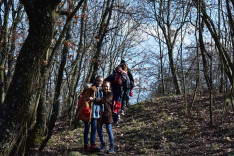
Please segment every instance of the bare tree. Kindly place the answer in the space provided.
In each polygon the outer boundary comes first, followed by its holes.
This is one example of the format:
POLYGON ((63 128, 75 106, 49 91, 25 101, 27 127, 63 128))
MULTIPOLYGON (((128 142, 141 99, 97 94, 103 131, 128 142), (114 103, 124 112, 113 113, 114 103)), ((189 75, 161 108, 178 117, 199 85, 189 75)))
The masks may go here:
POLYGON ((172 74, 174 84, 176 92, 176 94, 181 94, 181 88, 175 64, 174 55, 174 49, 179 32, 182 28, 186 22, 187 17, 190 10, 189 7, 190 9, 189 1, 185 2, 183 1, 179 3, 178 2, 178 5, 173 4, 176 2, 170 0, 168 1, 161 0, 159 1, 154 1, 150 3, 152 8, 153 17, 161 29, 168 49, 168 52, 170 67, 172 74), (176 11, 179 7, 183 7, 183 9, 186 5, 187 7, 185 10, 184 17, 183 17, 184 21, 182 21, 178 22, 179 17, 182 16, 182 15, 177 12, 172 13, 172 11, 176 11))
POLYGON ((54 27, 56 16, 55 10, 57 5, 59 4, 60 0, 44 1, 29 1, 21 0, 24 6, 29 19, 29 33, 27 38, 24 43, 17 60, 15 71, 4 102, 1 108, 1 126, 0 130, 1 134, 0 136, 1 152, 2 155, 18 155, 19 150, 22 145, 22 149, 24 149, 26 138, 26 134, 27 130, 31 125, 30 121, 37 107, 36 98, 37 93, 39 89, 39 84, 40 70, 43 57, 46 53, 50 45, 51 41, 54 31, 54 27))

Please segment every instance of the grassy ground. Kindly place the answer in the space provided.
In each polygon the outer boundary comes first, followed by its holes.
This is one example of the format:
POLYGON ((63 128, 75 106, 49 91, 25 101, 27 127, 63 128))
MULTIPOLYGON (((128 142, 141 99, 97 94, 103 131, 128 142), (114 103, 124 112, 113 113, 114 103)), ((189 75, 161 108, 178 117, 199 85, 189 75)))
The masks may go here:
MULTIPOLYGON (((115 153, 111 155, 155 155, 159 156, 170 155, 177 156, 186 155, 225 155, 229 156, 234 155, 234 114, 233 109, 230 104, 225 108, 224 105, 224 99, 220 96, 216 96, 213 108, 213 120, 214 126, 210 128, 209 105, 209 98, 201 96, 197 98, 197 100, 190 114, 185 115, 184 111, 184 102, 182 98, 177 96, 165 97, 157 98, 134 105, 128 108, 125 116, 121 116, 121 120, 119 126, 113 126, 113 129, 115 141, 115 153)), ((68 155, 72 156, 79 155, 106 155, 106 153, 85 153, 83 150, 83 122, 79 128, 70 131, 69 129, 64 121, 60 119, 57 123, 53 136, 45 149, 40 155, 68 155)), ((104 129, 105 140, 108 146, 108 138, 104 129)), ((97 140, 97 145, 100 145, 98 137, 97 140)))

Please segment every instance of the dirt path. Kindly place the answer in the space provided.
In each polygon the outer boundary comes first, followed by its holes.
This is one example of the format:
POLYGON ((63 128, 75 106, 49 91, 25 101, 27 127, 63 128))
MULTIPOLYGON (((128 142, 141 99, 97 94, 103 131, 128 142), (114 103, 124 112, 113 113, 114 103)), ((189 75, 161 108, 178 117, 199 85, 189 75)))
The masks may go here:
MULTIPOLYGON (((117 126, 113 126, 114 137, 115 141, 115 153, 110 155, 160 155, 164 156, 177 155, 219 155, 230 156, 234 155, 234 113, 232 110, 231 106, 228 106, 227 111, 224 111, 223 99, 218 96, 215 100, 213 115, 214 125, 211 129, 209 125, 209 99, 205 97, 201 97, 197 100, 191 113, 185 116, 182 110, 184 106, 183 100, 179 97, 166 97, 164 98, 159 98, 132 106, 126 111, 126 115, 121 117, 120 124, 117 126)), ((67 155, 71 156, 80 155, 106 155, 106 153, 85 153, 83 150, 83 124, 81 127, 74 130, 68 130, 62 121, 59 121, 56 126, 57 128, 54 132, 54 134, 47 147, 41 155, 67 155)), ((103 129, 106 143, 108 147, 109 145, 108 137, 104 127, 103 129)), ((100 146, 99 138, 96 138, 97 145, 100 146)))
MULTIPOLYGON (((61 117, 57 123, 54 132, 54 134, 48 143, 47 147, 39 154, 42 155, 68 155, 72 156, 81 155, 106 155, 106 151, 102 152, 93 153, 89 152, 84 152, 83 147, 83 136, 84 124, 80 122, 79 128, 72 130, 69 129, 67 123, 66 123, 60 119, 63 119, 67 117, 61 117)), ((123 125, 124 116, 120 115, 119 125, 115 126, 113 124, 112 129, 114 135, 115 145, 115 153, 111 154, 107 154, 110 155, 123 155, 123 151, 119 150, 123 147, 118 143, 118 138, 120 138, 123 134, 121 133, 122 123, 123 125)), ((109 142, 108 135, 106 131, 105 126, 103 126, 103 133, 104 137, 107 147, 108 150, 109 148, 109 142)), ((98 137, 98 135, 96 135, 96 141, 97 147, 101 147, 100 141, 98 137)), ((128 111, 126 107, 125 112, 128 111)))

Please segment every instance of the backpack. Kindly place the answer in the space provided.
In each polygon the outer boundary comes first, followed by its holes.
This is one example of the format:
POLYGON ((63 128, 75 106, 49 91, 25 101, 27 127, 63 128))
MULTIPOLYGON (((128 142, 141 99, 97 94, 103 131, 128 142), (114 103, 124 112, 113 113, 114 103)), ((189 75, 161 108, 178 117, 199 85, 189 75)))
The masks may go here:
POLYGON ((118 74, 120 73, 115 73, 114 78, 114 79, 113 83, 119 86, 122 86, 122 75, 118 74))
POLYGON ((128 75, 124 72, 123 74, 123 78, 125 81, 124 86, 123 84, 124 90, 126 90, 130 89, 130 80, 128 75))

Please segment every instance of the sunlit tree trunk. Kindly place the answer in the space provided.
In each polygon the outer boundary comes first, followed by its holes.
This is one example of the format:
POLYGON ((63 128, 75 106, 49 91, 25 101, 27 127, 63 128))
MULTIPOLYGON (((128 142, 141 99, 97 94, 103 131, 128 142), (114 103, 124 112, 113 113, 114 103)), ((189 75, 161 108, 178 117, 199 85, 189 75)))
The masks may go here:
MULTIPOLYGON (((165 39, 168 51, 169 63, 173 81, 176 93, 177 94, 181 94, 181 87, 175 64, 174 55, 174 49, 177 37, 180 30, 181 30, 185 23, 185 21, 180 22, 181 24, 177 26, 175 30, 172 29, 172 22, 173 24, 177 14, 178 13, 172 14, 171 9, 170 11, 172 4, 171 6, 172 1, 169 1, 161 0, 159 1, 153 1, 154 17, 162 31, 163 35, 165 39)), ((188 18, 187 17, 189 12, 189 6, 186 2, 185 4, 182 3, 183 6, 188 5, 188 9, 187 7, 184 14, 184 20, 188 18)))
POLYGON ((199 85, 201 75, 200 77, 200 61, 199 48, 199 44, 200 46, 197 35, 197 30, 199 26, 200 28, 200 11, 197 11, 196 27, 195 32, 196 41, 196 45, 197 61, 197 73, 196 84, 195 89, 194 91, 192 100, 191 105, 189 111, 190 113, 192 110, 193 106, 196 99, 196 97, 199 85))

